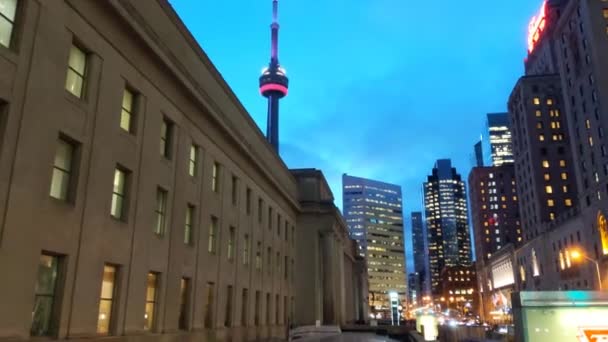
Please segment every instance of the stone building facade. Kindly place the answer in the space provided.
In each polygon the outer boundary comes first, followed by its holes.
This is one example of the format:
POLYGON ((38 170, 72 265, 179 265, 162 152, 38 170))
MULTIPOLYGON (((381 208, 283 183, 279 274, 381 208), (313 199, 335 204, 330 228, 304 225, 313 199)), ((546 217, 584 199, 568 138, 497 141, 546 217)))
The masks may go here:
MULTIPOLYGON (((296 264, 296 244, 303 248, 311 232, 296 228, 296 222, 307 222, 328 236, 323 253, 335 252, 323 273, 323 321, 338 324, 366 317, 358 298, 368 290, 352 286, 367 272, 347 234, 345 225, 332 203, 326 222, 308 210, 306 201, 301 212, 298 183, 166 0, 150 1, 121 0, 91 1, 0 0, 1 20, 8 21, 0 29, 0 271, 0 340, 27 340, 43 338, 97 341, 113 335, 115 341, 195 341, 240 340, 286 335, 286 326, 306 313, 308 294, 297 301, 294 280, 311 260, 304 252, 301 266, 296 264)), ((321 198, 325 209, 331 197, 321 198)))

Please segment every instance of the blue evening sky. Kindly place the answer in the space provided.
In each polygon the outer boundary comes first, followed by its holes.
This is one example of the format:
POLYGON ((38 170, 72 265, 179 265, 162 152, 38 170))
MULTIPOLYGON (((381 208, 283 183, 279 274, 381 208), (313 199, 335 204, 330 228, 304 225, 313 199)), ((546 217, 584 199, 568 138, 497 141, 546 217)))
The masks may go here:
MULTIPOLYGON (((526 33, 529 20, 540 8, 541 0, 484 1, 480 0, 449 1, 399 0, 280 0, 280 60, 290 76, 290 93, 281 103, 280 132, 281 154, 289 168, 317 168, 322 170, 330 183, 338 207, 342 208, 341 175, 345 173, 402 185, 403 190, 404 214, 407 235, 408 263, 411 267, 410 212, 422 209, 421 187, 437 158, 450 158, 465 181, 471 168, 470 158, 473 145, 481 132, 486 112, 506 111, 506 101, 516 81, 523 73, 523 61, 526 51, 526 33)), ((262 130, 266 127, 266 101, 258 94, 258 79, 261 69, 269 63, 271 0, 171 0, 172 5, 262 130)))

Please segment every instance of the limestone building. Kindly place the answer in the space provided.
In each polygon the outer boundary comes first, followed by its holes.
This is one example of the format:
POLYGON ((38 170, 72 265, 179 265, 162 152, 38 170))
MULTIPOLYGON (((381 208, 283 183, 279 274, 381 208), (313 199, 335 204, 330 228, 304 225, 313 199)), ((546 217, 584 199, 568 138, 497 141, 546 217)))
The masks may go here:
MULTIPOLYGON (((0 0, 0 271, 0 339, 28 340, 40 337, 96 340, 112 335, 120 341, 191 341, 239 340, 285 335, 285 326, 294 319, 296 296, 293 285, 296 259, 296 223, 300 208, 297 182, 166 0, 151 1, 33 0, 0 0)), ((336 261, 349 274, 361 268, 352 246, 341 234, 338 220, 334 228, 344 247, 344 260, 336 261)), ((354 293, 345 294, 335 309, 337 323, 355 319, 354 293)))

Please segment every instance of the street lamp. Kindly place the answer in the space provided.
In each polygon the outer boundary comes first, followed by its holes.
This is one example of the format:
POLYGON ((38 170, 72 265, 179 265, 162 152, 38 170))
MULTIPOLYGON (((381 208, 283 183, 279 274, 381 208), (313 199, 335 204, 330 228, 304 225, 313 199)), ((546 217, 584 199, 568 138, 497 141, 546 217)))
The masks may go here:
POLYGON ((597 274, 599 286, 599 290, 602 291, 602 283, 600 270, 598 261, 587 256, 583 254, 579 251, 575 250, 570 252, 570 255, 574 260, 585 259, 594 263, 596 267, 597 274))

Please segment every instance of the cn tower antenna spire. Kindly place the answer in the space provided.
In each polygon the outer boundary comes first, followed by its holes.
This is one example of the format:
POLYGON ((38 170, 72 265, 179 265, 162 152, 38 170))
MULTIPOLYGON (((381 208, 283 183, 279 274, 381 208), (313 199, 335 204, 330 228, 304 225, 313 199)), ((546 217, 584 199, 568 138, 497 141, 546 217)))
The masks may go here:
POLYGON ((268 67, 264 69, 259 80, 261 94, 268 99, 268 110, 267 129, 266 136, 268 141, 278 154, 279 148, 279 100, 287 95, 289 82, 285 70, 279 65, 278 48, 279 30, 280 26, 278 22, 278 0, 272 0, 273 4, 273 20, 271 26, 271 59, 268 67))

